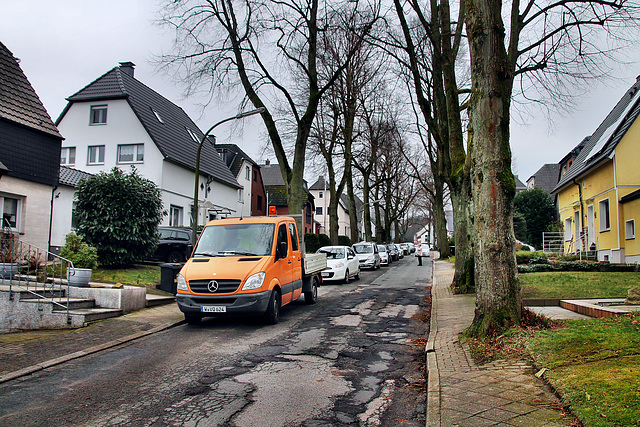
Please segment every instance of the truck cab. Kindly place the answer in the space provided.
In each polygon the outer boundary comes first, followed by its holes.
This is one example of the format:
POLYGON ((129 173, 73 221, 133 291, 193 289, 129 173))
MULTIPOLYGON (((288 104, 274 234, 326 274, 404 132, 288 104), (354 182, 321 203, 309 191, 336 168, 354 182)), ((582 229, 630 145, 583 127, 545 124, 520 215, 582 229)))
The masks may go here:
POLYGON ((267 323, 274 324, 279 321, 280 307, 298 299, 304 293, 306 303, 315 303, 317 296, 317 288, 321 283, 320 271, 326 267, 326 260, 315 267, 315 271, 305 271, 305 258, 302 254, 294 219, 290 217, 245 217, 209 221, 204 228, 189 259, 178 274, 176 300, 188 323, 198 323, 203 317, 225 315, 262 315, 267 323))

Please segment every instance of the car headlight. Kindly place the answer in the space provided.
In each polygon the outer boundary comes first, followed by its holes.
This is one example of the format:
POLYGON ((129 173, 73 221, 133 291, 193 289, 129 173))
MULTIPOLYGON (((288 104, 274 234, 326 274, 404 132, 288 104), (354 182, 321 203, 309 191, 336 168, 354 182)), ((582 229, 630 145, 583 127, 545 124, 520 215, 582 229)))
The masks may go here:
POLYGON ((188 291, 188 288, 187 283, 184 277, 180 274, 178 274, 177 277, 177 290, 188 291))
POLYGON ((370 255, 367 259, 367 261, 372 261, 374 260, 374 256, 372 255, 370 255))
POLYGON ((264 282, 264 280, 266 275, 265 272, 260 272, 251 276, 246 280, 244 286, 243 284, 242 290, 251 290, 261 288, 264 282))
POLYGON ((338 262, 340 263, 335 264, 334 268, 338 269, 344 267, 344 263, 342 262, 338 262))

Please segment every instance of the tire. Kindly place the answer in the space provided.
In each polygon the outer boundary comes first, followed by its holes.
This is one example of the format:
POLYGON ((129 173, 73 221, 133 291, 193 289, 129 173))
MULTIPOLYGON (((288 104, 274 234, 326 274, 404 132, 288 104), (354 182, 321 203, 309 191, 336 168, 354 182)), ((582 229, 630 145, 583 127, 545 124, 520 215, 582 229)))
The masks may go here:
POLYGON ((312 290, 304 293, 305 301, 306 304, 315 304, 317 301, 317 294, 318 292, 317 279, 313 277, 311 286, 312 290))
POLYGON ((358 270, 358 271, 354 277, 355 280, 359 280, 360 278, 360 270, 358 270))
POLYGON ((173 251, 168 254, 167 258, 167 262, 170 263, 180 263, 184 261, 184 255, 177 251, 173 251))
POLYGON ((272 325, 276 325, 279 321, 281 304, 281 299, 280 295, 278 291, 274 289, 271 294, 268 305, 267 310, 264 316, 265 323, 272 325))
POLYGON ((185 320, 187 324, 192 325, 196 325, 200 323, 202 319, 202 317, 198 315, 190 314, 185 314, 185 320))
POLYGON ((349 274, 349 270, 347 269, 345 273, 344 283, 347 284, 349 283, 350 279, 349 274))

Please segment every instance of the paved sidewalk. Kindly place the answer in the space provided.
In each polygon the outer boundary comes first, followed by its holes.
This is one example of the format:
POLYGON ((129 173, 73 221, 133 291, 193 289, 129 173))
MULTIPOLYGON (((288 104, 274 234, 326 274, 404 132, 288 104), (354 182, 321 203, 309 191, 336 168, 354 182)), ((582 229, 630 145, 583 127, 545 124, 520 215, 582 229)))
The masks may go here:
POLYGON ((561 414, 559 401, 543 381, 534 376, 534 368, 526 362, 502 361, 477 366, 471 357, 468 345, 458 340, 458 334, 472 323, 475 305, 475 295, 453 295, 449 289, 454 273, 453 265, 445 261, 435 260, 432 296, 431 327, 427 350, 428 387, 427 406, 427 426, 562 426, 571 424, 561 414))
POLYGON ((60 330, 40 330, 0 334, 0 383, 8 381, 64 362, 91 354, 171 327, 184 320, 184 317, 175 303, 147 308, 118 317, 94 322, 83 328, 60 330))

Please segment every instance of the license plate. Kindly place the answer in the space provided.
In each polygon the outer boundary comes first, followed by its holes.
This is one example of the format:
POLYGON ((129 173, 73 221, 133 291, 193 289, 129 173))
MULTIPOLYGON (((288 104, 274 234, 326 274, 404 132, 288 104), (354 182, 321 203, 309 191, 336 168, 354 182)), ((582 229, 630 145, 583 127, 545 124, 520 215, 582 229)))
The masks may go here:
POLYGON ((208 313, 226 313, 226 306, 202 306, 201 308, 201 312, 208 313))
POLYGON ((324 273, 323 271, 322 276, 323 277, 328 277, 331 275, 328 273, 324 273))

